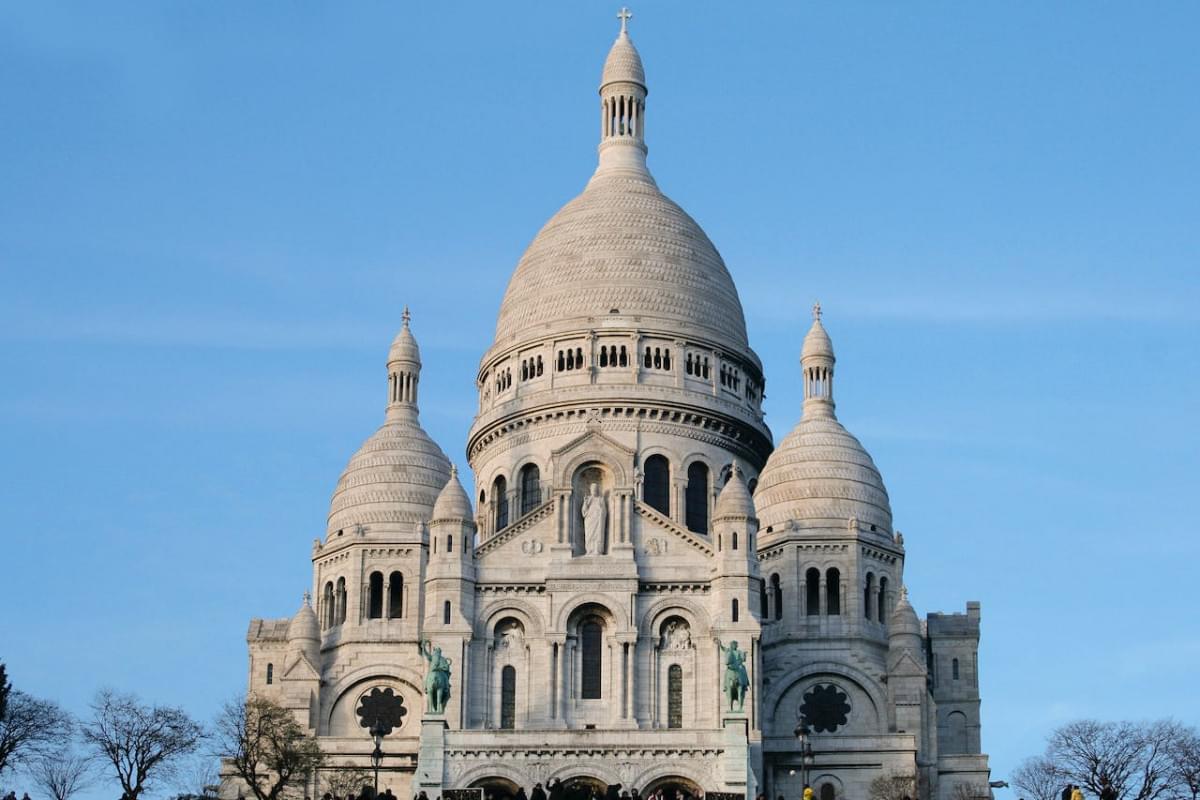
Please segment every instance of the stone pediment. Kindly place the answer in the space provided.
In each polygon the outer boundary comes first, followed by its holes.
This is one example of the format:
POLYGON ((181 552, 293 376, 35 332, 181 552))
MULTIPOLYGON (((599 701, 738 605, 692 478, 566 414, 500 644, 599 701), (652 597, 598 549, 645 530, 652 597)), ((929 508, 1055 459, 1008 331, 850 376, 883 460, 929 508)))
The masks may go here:
POLYGON ((555 486, 570 486, 575 469, 587 461, 598 461, 612 469, 617 487, 632 487, 631 472, 637 453, 599 430, 600 422, 590 423, 587 432, 554 450, 551 455, 551 467, 555 486))
POLYGON ((635 501, 634 512, 639 521, 634 527, 639 560, 648 560, 652 563, 655 558, 665 556, 676 556, 685 553, 701 556, 706 563, 715 555, 712 544, 705 538, 697 535, 679 525, 642 501, 635 501))
POLYGON ((295 653, 289 660, 281 678, 286 681, 297 681, 320 680, 319 672, 303 653, 295 653))
POLYGON ((485 565, 489 558, 501 551, 505 560, 515 557, 536 558, 547 552, 556 539, 556 523, 554 511, 558 502, 556 498, 552 498, 520 518, 476 547, 475 556, 480 565, 485 565))
POLYGON ((924 665, 916 659, 910 650, 906 649, 901 651, 899 655, 893 658, 889 667, 889 675, 900 677, 920 677, 926 675, 926 669, 924 665))

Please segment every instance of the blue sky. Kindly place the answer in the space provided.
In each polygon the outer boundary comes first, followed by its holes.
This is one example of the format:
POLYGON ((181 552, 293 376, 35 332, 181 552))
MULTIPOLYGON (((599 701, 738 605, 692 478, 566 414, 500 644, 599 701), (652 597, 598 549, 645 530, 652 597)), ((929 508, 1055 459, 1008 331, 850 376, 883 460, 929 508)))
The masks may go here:
MULTIPOLYGON (((424 358, 424 425, 459 465, 476 401, 472 379, 511 269, 542 222, 582 188, 595 163, 597 76, 617 27, 612 3, 37 3, 0 5, 0 502, 6 522, 0 563, 10 610, 0 618, 0 654, 17 686, 82 711, 96 687, 110 685, 183 706, 205 720, 244 684, 247 619, 292 614, 310 580, 309 543, 323 531, 329 495, 347 458, 382 419, 385 351, 409 303, 424 358)), ((778 440, 799 418, 798 347, 818 297, 839 356, 838 415, 876 457, 908 548, 907 581, 918 611, 960 611, 968 598, 983 601, 982 681, 985 748, 1000 779, 1057 723, 1079 716, 1200 719, 1194 676, 1200 649, 1195 593, 1200 361, 1200 60, 1195 3, 641 3, 630 26, 648 68, 650 165, 662 187, 706 228, 738 282, 752 340, 768 373, 768 419, 778 440)))

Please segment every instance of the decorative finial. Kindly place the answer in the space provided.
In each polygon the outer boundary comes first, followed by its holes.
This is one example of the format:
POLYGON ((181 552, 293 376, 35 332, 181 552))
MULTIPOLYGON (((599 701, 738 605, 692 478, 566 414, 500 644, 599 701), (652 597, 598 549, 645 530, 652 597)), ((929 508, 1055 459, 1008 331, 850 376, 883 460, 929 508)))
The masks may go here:
POLYGON ((814 321, 820 321, 822 314, 821 306, 819 300, 813 304, 812 312, 814 321))
POLYGON ((731 476, 740 476, 741 472, 740 468, 735 458, 731 463, 731 476))
POLYGON ((628 21, 634 16, 627 7, 622 7, 616 16, 621 20, 621 34, 627 34, 627 27, 628 21))
POLYGON ((306 606, 311 607, 311 593, 306 589, 303 594, 303 605, 306 606))
POLYGON ((409 328, 409 324, 411 319, 411 315, 409 310, 409 306, 405 305, 402 315, 403 326, 405 329, 409 328))
POLYGON ((456 465, 452 463, 450 469, 450 480, 452 481, 457 480, 458 473, 456 465))

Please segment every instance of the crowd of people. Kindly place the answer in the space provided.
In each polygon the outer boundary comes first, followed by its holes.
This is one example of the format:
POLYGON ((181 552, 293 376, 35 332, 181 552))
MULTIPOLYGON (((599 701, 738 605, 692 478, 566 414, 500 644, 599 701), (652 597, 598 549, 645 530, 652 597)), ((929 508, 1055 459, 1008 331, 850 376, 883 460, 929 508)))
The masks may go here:
MULTIPOLYGON (((491 791, 483 790, 483 800, 705 800, 702 793, 696 794, 672 788, 661 788, 643 796, 637 788, 625 789, 622 784, 608 785, 603 791, 597 786, 589 783, 554 780, 545 785, 537 782, 527 793, 523 787, 516 788, 515 792, 498 795, 491 791)), ((370 786, 364 786, 358 794, 349 793, 344 800, 398 800, 389 787, 375 796, 370 786)), ((413 800, 431 800, 424 790, 414 795, 413 800)), ((320 800, 343 800, 326 791, 320 800)), ((434 800, 444 800, 439 794, 434 800)), ((29 800, 27 796, 21 800, 29 800)))

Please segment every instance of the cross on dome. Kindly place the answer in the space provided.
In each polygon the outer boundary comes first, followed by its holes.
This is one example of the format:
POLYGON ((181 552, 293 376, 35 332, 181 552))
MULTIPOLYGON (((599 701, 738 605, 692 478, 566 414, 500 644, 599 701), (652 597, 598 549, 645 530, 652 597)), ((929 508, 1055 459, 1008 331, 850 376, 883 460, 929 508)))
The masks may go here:
POLYGON ((622 7, 616 16, 621 20, 621 33, 627 33, 627 23, 633 16, 632 12, 626 7, 622 7))
POLYGON ((303 594, 303 598, 302 602, 304 606, 308 606, 311 607, 311 593, 306 589, 303 594))
POLYGON ((406 304, 402 313, 402 320, 404 328, 408 328, 411 320, 411 316, 409 308, 406 304))
POLYGON ((813 306, 812 311, 813 319, 817 321, 821 320, 822 313, 820 301, 816 301, 813 306))

